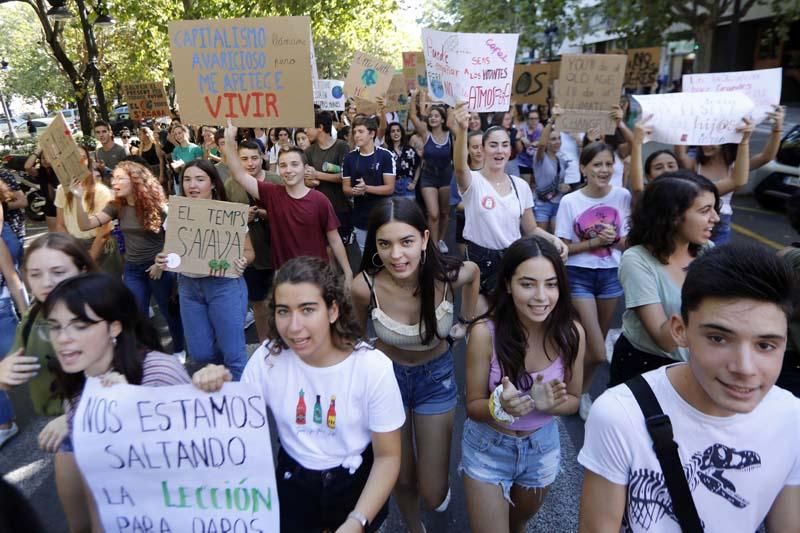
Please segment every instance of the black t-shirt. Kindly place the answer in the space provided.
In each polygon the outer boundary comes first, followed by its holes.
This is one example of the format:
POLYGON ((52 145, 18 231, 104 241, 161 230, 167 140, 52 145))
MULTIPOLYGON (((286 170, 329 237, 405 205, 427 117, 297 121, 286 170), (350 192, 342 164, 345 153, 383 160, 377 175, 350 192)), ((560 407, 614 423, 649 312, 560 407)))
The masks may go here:
MULTIPOLYGON (((305 150, 306 156, 310 164, 318 171, 329 173, 334 173, 341 172, 344 159, 350 149, 346 142, 337 139, 328 149, 322 149, 316 142, 305 150)), ((316 189, 323 193, 330 201, 336 213, 342 213, 351 211, 351 206, 343 192, 341 184, 321 180, 316 189)))

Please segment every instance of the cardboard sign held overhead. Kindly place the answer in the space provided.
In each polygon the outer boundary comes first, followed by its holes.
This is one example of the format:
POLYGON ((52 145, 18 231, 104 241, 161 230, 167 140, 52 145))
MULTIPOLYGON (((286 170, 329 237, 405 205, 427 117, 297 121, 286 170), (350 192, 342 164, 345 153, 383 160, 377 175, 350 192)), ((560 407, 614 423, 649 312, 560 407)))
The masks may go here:
POLYGON ((558 123, 563 132, 585 132, 592 128, 597 128, 605 135, 614 133, 616 126, 609 115, 613 106, 618 104, 625 73, 626 56, 618 55, 584 54, 566 54, 562 56, 558 87, 558 101, 564 112, 558 123))
POLYGON ((633 95, 642 107, 642 117, 653 115, 648 123, 653 129, 652 135, 646 141, 652 140, 668 144, 687 145, 716 145, 728 143, 740 143, 742 135, 735 130, 742 124, 742 118, 746 116, 753 110, 754 104, 748 96, 740 92, 710 92, 706 93, 676 93, 653 95, 633 95))
POLYGON ((473 34, 444 32, 423 28, 422 35, 428 82, 428 93, 431 100, 454 105, 459 101, 465 101, 468 111, 487 112, 507 111, 510 106, 512 83, 517 46, 518 34, 473 34))
POLYGON ((374 102, 377 98, 385 95, 391 83, 394 71, 392 65, 378 58, 356 51, 344 84, 346 96, 356 97, 374 102))
POLYGON ((133 120, 144 120, 162 117, 170 115, 170 110, 163 82, 153 82, 151 83, 143 83, 127 84, 123 85, 123 89, 128 105, 130 115, 133 120))
POLYGON ((385 104, 385 110, 391 112, 408 110, 410 98, 406 86, 405 77, 401 74, 395 74, 392 79, 388 90, 384 98, 385 104))
POLYGON ((270 17, 264 18, 173 21, 169 23, 170 48, 177 92, 181 102, 181 118, 187 122, 199 124, 223 124, 230 118, 234 125, 241 127, 260 127, 283 126, 313 127, 314 117, 310 41, 310 23, 308 17, 270 17))
POLYGON ((550 74, 551 66, 548 64, 533 64, 531 65, 516 65, 514 71, 514 75, 512 87, 512 97, 517 104, 521 104, 525 103, 532 104, 543 105, 547 103, 547 96, 550 79, 550 74))
POLYGON ((636 89, 642 87, 648 87, 656 85, 660 66, 661 52, 661 47, 645 48, 631 49, 627 51, 627 61, 624 84, 624 88, 636 89))
POLYGON ((105 388, 97 378, 88 378, 74 420, 75 458, 96 504, 103 532, 157 532, 279 531, 279 507, 266 405, 257 385, 236 382, 225 384, 219 392, 206 393, 192 385, 154 387, 120 384, 105 388))
POLYGON ((345 106, 344 87, 343 89, 344 82, 339 80, 318 80, 315 85, 314 96, 314 103, 320 106, 320 110, 344 111, 345 106))
POLYGON ((739 91, 747 95, 754 102, 753 119, 757 124, 766 119, 767 113, 773 110, 773 106, 779 105, 781 97, 782 81, 782 68, 774 68, 749 71, 684 75, 682 79, 683 91, 687 93, 719 91, 739 91))
POLYGON ((237 277, 233 265, 234 260, 243 257, 245 237, 247 231, 248 205, 212 200, 195 199, 179 196, 169 196, 169 216, 167 220, 164 250, 167 254, 167 270, 200 275, 214 275, 226 277, 237 277))
POLYGON ((47 159, 50 163, 62 186, 68 190, 74 180, 84 178, 89 172, 88 167, 81 162, 82 155, 61 113, 58 113, 53 121, 42 134, 39 139, 39 145, 47 159))

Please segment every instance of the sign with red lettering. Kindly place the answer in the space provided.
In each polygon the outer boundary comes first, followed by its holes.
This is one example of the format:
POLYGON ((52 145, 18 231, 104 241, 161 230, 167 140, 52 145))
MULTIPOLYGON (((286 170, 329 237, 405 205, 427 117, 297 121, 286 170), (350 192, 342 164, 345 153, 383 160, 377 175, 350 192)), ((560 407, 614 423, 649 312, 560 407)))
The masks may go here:
POLYGON ((618 104, 623 84, 627 57, 623 55, 583 54, 564 54, 561 59, 560 75, 558 80, 557 101, 563 109, 563 115, 557 124, 563 131, 581 133, 593 128, 599 129, 602 134, 613 134, 617 126, 609 116, 613 106, 618 104))
POLYGON ((311 60, 310 21, 309 17, 269 17, 263 18, 173 21, 169 23, 170 48, 177 92, 181 103, 181 118, 187 122, 199 124, 225 124, 229 118, 235 126, 246 127, 294 126, 313 127, 314 119, 311 60))
POLYGON ((144 83, 123 84, 123 90, 129 109, 130 115, 133 120, 143 120, 168 116, 171 114, 163 82, 142 82, 144 83))
POLYGON ((421 87, 427 87, 427 76, 425 64, 424 54, 419 51, 402 52, 403 62, 403 75, 405 79, 408 92, 421 87))
POLYGON ((510 106, 518 34, 471 34, 444 32, 423 28, 422 36, 428 83, 428 94, 432 100, 454 105, 459 101, 466 102, 468 110, 479 112, 507 111, 510 106))

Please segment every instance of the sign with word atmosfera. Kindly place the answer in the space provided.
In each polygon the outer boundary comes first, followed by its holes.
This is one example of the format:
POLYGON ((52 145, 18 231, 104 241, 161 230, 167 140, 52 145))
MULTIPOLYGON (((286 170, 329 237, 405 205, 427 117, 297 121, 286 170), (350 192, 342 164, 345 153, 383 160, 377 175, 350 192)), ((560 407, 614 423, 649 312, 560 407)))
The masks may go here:
POLYGON ((610 117, 611 107, 618 105, 625 73, 626 56, 609 54, 566 54, 562 56, 556 98, 564 112, 558 123, 558 127, 564 132, 585 132, 592 128, 596 128, 604 135, 613 134, 617 126, 610 117))
POLYGON ((230 119, 234 125, 242 127, 263 127, 291 125, 301 127, 313 127, 314 118, 311 62, 310 19, 304 16, 236 19, 171 21, 169 25, 170 48, 177 92, 181 103, 181 117, 184 121, 197 124, 221 124, 230 119))
POLYGON ((75 415, 73 434, 76 460, 97 505, 101 522, 106 532, 204 533, 228 531, 263 533, 279 532, 279 506, 265 401, 255 385, 238 382, 225 384, 220 392, 208 394, 189 384, 154 388, 121 384, 104 387, 97 378, 88 378, 75 415))
POLYGON ((244 256, 244 244, 247 231, 248 213, 248 205, 214 200, 196 199, 172 195, 169 199, 169 216, 167 220, 164 251, 167 255, 167 270, 200 275, 213 275, 227 277, 237 277, 232 262, 244 256))
POLYGON ((423 28, 422 36, 428 83, 428 93, 431 100, 454 105, 460 101, 466 102, 468 111, 483 112, 509 111, 518 37, 518 34, 473 34, 444 32, 423 28))

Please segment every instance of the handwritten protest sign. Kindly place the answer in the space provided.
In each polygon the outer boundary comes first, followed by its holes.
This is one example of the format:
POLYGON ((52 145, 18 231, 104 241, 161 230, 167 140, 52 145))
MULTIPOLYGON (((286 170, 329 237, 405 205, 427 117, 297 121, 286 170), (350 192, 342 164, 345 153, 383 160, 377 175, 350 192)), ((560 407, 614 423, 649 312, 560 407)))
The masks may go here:
POLYGON ((646 48, 631 49, 627 51, 627 64, 625 74, 624 87, 634 89, 642 87, 654 86, 657 82, 660 64, 661 54, 661 47, 652 47, 646 48))
POLYGON ((563 115, 559 121, 559 127, 565 132, 585 132, 592 128, 597 128, 604 134, 612 134, 616 127, 609 114, 613 106, 618 104, 625 72, 626 56, 618 55, 583 54, 562 54, 558 88, 558 102, 563 110, 563 115))
POLYGON ((774 106, 779 104, 781 99, 782 67, 773 69, 720 73, 683 75, 682 82, 683 91, 687 93, 721 91, 738 91, 748 95, 755 105, 753 112, 753 119, 757 124, 763 121, 774 106))
POLYGON ((634 95, 641 106, 643 118, 653 114, 649 122, 653 132, 649 139, 667 144, 690 145, 715 145, 727 143, 740 143, 742 134, 736 133, 736 128, 742 123, 742 119, 752 111, 754 104, 748 96, 740 92, 710 92, 706 93, 676 93, 653 95, 634 95))
POLYGON ((388 90, 384 98, 385 104, 385 110, 390 112, 408 110, 409 104, 409 97, 404 76, 401 74, 395 74, 392 79, 388 90))
POLYGON ((394 70, 392 65, 378 58, 356 51, 345 81, 344 88, 347 95, 375 102, 375 98, 384 96, 390 85, 394 70))
POLYGON ((177 91, 181 101, 181 119, 198 124, 222 124, 230 118, 233 124, 241 127, 298 126, 313 127, 314 118, 311 69, 310 64, 310 25, 308 17, 271 17, 263 18, 173 21, 169 23, 170 47, 177 91))
POLYGON ((314 96, 314 103, 320 106, 320 110, 344 111, 345 99, 344 94, 343 81, 337 80, 318 80, 315 85, 314 96))
POLYGON ((123 89, 129 109, 130 116, 134 120, 143 120, 161 117, 170 115, 170 110, 163 82, 153 82, 151 83, 143 83, 127 84, 123 85, 123 89))
POLYGON ((81 162, 81 154, 61 113, 58 113, 53 121, 45 130, 39 138, 39 145, 54 171, 63 187, 68 189, 74 180, 85 177, 89 172, 87 166, 81 162))
POLYGON ((421 51, 402 52, 403 62, 403 75, 406 81, 406 87, 409 92, 415 89, 427 87, 427 76, 424 55, 421 51))
POLYGON ((534 64, 530 65, 515 65, 512 89, 512 95, 515 102, 519 104, 525 103, 542 105, 547 103, 547 96, 550 79, 550 74, 551 66, 548 64, 534 64))
POLYGON ((279 531, 279 508, 265 400, 253 384, 226 383, 219 393, 207 394, 189 384, 157 388, 127 385, 102 386, 98 378, 88 378, 74 420, 73 436, 76 460, 97 505, 101 522, 106 532, 166 532, 279 531))
POLYGON ((459 100, 466 102, 468 111, 484 112, 507 111, 510 106, 512 81, 518 38, 518 34, 473 34, 444 32, 423 28, 422 33, 423 46, 428 80, 428 93, 433 100, 455 105, 459 100))
POLYGON ((202 275, 216 275, 228 277, 236 277, 233 266, 234 260, 243 257, 245 236, 247 232, 248 206, 243 204, 211 200, 195 199, 172 195, 169 200, 169 217, 167 221, 164 250, 167 254, 167 270, 202 275))

